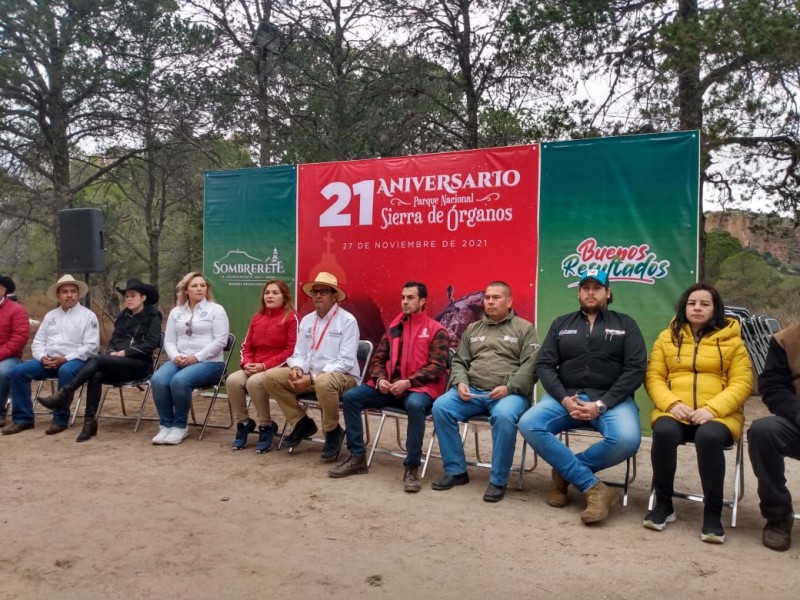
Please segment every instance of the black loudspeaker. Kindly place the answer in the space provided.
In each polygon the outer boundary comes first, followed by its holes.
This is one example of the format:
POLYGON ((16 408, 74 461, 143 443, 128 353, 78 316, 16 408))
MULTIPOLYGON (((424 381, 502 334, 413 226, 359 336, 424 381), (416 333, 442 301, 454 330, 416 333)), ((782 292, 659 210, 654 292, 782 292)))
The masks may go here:
POLYGON ((60 244, 60 273, 82 273, 105 272, 104 218, 100 209, 87 208, 59 210, 60 244))

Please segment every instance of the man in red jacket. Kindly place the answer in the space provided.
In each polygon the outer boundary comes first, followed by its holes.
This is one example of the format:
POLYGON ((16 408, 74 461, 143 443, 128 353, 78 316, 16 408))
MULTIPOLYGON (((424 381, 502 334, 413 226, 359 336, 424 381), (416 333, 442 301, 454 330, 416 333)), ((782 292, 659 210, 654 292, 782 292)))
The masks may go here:
POLYGON ((351 457, 328 472, 330 477, 337 478, 366 473, 367 469, 361 413, 365 409, 378 409, 388 406, 403 408, 408 414, 404 484, 405 492, 418 492, 421 488, 419 473, 426 416, 430 412, 434 399, 443 393, 446 385, 449 339, 446 329, 426 314, 427 289, 424 284, 412 281, 403 286, 401 296, 401 313, 392 321, 377 348, 370 365, 370 376, 366 382, 346 392, 342 398, 346 427, 347 442, 351 457))
POLYGON ((0 427, 4 427, 6 419, 6 409, 10 386, 10 370, 19 363, 26 343, 28 339, 30 327, 27 313, 23 306, 8 297, 15 292, 15 283, 10 277, 0 275, 0 427))

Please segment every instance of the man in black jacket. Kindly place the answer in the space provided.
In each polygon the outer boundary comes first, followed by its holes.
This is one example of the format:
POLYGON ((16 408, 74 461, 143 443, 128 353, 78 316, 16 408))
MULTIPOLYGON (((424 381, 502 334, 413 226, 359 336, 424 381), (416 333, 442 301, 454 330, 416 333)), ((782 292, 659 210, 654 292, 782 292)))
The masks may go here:
POLYGON ((519 430, 524 438, 552 468, 552 483, 546 502, 559 509, 568 503, 567 489, 570 483, 586 495, 587 508, 581 515, 582 522, 587 525, 605 520, 611 506, 618 500, 617 494, 596 478, 595 473, 624 461, 637 452, 641 439, 641 429, 637 406, 632 395, 643 381, 646 369, 647 353, 643 337, 635 321, 630 316, 607 309, 612 299, 608 276, 604 270, 590 269, 579 280, 578 295, 581 310, 556 318, 537 356, 536 373, 547 393, 519 420, 519 430), (576 455, 556 436, 562 432, 589 424, 603 435, 602 440, 576 455))
POLYGON ((762 534, 762 542, 768 548, 778 551, 788 550, 791 545, 791 531, 793 524, 792 498, 786 486, 784 456, 800 459, 800 325, 793 325, 775 334, 770 344, 764 368, 758 380, 763 402, 774 416, 764 417, 753 422, 748 432, 749 454, 757 480, 761 514, 767 521, 762 534))

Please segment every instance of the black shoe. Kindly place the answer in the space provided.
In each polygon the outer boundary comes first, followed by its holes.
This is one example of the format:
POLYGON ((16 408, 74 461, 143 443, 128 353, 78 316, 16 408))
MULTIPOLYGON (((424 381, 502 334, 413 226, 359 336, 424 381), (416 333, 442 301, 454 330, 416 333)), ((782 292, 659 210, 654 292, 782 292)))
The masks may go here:
POLYGON ((448 490, 457 485, 465 485, 469 483, 469 476, 468 471, 460 474, 450 476, 449 474, 432 483, 432 489, 439 491, 448 490))
POLYGON ((345 432, 338 423, 335 429, 325 433, 325 442, 321 454, 322 461, 329 462, 337 460, 345 437, 345 432))
POLYGON ((725 542, 725 533, 721 523, 721 510, 710 511, 706 509, 704 513, 703 523, 701 533, 701 540, 708 543, 721 544, 725 542))
POLYGON ((676 518, 673 507, 671 503, 657 503, 655 507, 646 514, 643 521, 643 526, 646 528, 657 531, 663 531, 667 523, 675 522, 676 518))
POLYGON ((92 437, 97 435, 98 425, 96 420, 92 419, 93 420, 85 420, 83 427, 76 440, 76 442, 83 442, 88 440, 92 437))
POLYGON ((504 497, 506 486, 499 486, 489 483, 483 496, 483 500, 487 502, 497 502, 501 501, 504 497))
POLYGON ((296 424, 290 434, 286 436, 281 444, 281 447, 292 448, 297 446, 301 443, 303 439, 307 439, 313 436, 318 430, 317 426, 313 420, 307 416, 303 416, 296 424))
POLYGON ((791 532, 793 525, 794 518, 790 515, 784 519, 776 521, 768 521, 765 526, 762 535, 762 542, 764 546, 772 550, 779 551, 787 551, 791 546, 791 532))
POLYGON ((258 427, 259 435, 255 451, 259 454, 269 452, 272 447, 274 437, 278 431, 278 427, 274 421, 269 425, 258 427))
POLYGON ((44 397, 37 397, 38 402, 47 409, 54 411, 65 407, 69 404, 70 394, 64 388, 60 388, 55 393, 44 397))
POLYGON ((232 450, 243 450, 247 445, 248 435, 254 431, 256 427, 256 423, 251 419, 247 419, 247 421, 238 423, 235 438, 232 444, 232 450))

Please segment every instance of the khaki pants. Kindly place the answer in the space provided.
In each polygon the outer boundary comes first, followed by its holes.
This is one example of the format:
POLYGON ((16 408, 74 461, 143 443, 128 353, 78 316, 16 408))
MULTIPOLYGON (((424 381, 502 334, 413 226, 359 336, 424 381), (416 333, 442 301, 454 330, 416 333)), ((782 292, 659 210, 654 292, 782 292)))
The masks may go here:
POLYGON ((226 386, 228 397, 236 422, 245 422, 249 417, 246 401, 246 395, 250 396, 252 404, 256 407, 257 425, 261 426, 270 424, 272 420, 270 409, 269 393, 265 386, 267 372, 263 371, 248 377, 243 369, 230 374, 226 380, 226 386))
POLYGON ((290 367, 277 367, 267 371, 264 385, 269 392, 269 396, 275 399, 289 424, 293 427, 306 414, 298 402, 296 395, 311 391, 315 392, 317 400, 322 410, 322 432, 333 431, 339 424, 339 406, 341 395, 356 385, 355 378, 349 374, 337 372, 319 374, 316 378, 316 383, 313 387, 309 386, 304 389, 295 389, 289 384, 290 367))

